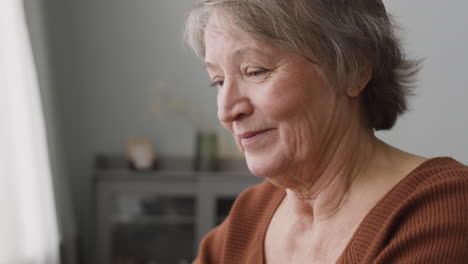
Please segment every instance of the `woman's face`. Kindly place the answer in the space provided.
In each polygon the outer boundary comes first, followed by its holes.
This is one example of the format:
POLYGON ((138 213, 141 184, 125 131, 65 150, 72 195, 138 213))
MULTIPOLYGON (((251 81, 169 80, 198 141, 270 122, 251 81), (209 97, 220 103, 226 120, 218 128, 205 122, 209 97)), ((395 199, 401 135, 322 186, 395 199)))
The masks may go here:
POLYGON ((212 19, 205 33, 205 62, 211 80, 217 91, 218 119, 233 135, 239 148, 245 156, 249 168, 254 175, 281 180, 281 175, 299 169, 317 167, 319 162, 332 146, 339 125, 343 125, 345 112, 334 89, 328 83, 316 65, 303 57, 257 41, 244 32, 230 29, 226 30, 212 19))

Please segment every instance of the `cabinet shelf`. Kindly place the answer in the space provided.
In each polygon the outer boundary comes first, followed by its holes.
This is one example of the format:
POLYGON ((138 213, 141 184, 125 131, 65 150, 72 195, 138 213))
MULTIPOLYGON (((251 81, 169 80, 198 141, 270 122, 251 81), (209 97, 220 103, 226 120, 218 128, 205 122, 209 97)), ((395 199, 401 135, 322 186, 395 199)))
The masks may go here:
POLYGON ((172 216, 169 215, 165 216, 140 216, 129 219, 123 219, 118 217, 114 217, 111 222, 114 225, 147 225, 151 224, 160 225, 164 224, 165 225, 180 225, 195 224, 196 219, 195 216, 172 216))
POLYGON ((96 197, 96 229, 95 264, 103 264, 118 263, 127 259, 138 259, 143 261, 129 263, 146 263, 150 260, 159 263, 177 263, 181 260, 192 261, 197 251, 199 242, 209 231, 222 221, 229 211, 231 205, 237 195, 246 188, 259 182, 261 179, 251 175, 248 171, 243 168, 237 170, 210 172, 195 172, 190 169, 191 162, 186 160, 181 162, 179 167, 177 160, 160 159, 159 170, 141 172, 128 169, 126 160, 122 158, 114 159, 108 160, 101 159, 95 171, 94 178, 94 185, 96 197))

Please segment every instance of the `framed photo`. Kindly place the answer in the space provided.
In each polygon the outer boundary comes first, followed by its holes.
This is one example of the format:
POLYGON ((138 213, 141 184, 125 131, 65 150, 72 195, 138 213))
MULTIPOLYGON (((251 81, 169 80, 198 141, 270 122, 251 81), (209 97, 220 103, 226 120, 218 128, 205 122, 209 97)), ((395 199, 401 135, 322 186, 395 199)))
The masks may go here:
POLYGON ((127 138, 127 155, 129 160, 134 167, 139 170, 148 170, 153 168, 154 163, 156 159, 156 156, 153 144, 148 138, 136 137, 127 138))

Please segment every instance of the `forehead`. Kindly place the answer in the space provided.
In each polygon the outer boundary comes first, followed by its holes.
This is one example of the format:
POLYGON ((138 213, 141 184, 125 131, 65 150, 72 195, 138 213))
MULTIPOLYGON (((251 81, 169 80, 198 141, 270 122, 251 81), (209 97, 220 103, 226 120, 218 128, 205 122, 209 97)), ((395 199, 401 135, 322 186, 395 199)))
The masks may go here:
POLYGON ((205 55, 205 61, 208 66, 217 59, 219 59, 219 53, 229 54, 231 56, 238 58, 247 56, 249 57, 253 56, 264 57, 266 58, 271 56, 272 54, 279 55, 280 49, 256 38, 235 26, 230 20, 218 15, 214 15, 209 19, 204 31, 205 55))
POLYGON ((228 19, 223 16, 217 15, 212 15, 209 19, 207 23, 204 31, 204 35, 205 49, 207 49, 219 42, 223 42, 222 45, 230 45, 234 44, 240 48, 238 49, 243 49, 247 47, 252 48, 258 48, 263 45, 257 40, 247 33, 242 30, 228 19))

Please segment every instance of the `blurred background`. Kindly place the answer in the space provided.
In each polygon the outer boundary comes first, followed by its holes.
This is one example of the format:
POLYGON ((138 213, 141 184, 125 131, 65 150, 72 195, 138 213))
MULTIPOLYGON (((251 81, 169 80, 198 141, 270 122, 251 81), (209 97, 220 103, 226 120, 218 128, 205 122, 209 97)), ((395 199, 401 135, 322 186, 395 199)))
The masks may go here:
MULTIPOLYGON (((258 180, 247 172, 229 135, 217 124, 215 90, 209 87, 209 80, 201 62, 183 43, 182 34, 185 17, 195 0, 24 0, 23 5, 37 73, 44 115, 60 230, 63 263, 189 263, 200 238, 226 214, 236 194, 258 180), (159 170, 141 172, 126 161, 129 137, 143 138, 151 143, 158 162, 159 170), (194 173, 192 160, 196 155, 200 142, 200 133, 216 135, 218 165, 208 165, 194 173), (160 255, 142 252, 146 244, 155 249, 160 255), (163 245, 181 245, 179 248, 170 247, 166 249, 163 245), (182 244, 183 239, 188 241, 186 249, 182 244), (127 244, 140 245, 134 249, 127 244)), ((410 152, 428 157, 450 156, 468 165, 468 34, 467 1, 456 0, 448 2, 431 0, 386 0, 386 7, 401 27, 401 36, 410 57, 425 59, 410 110, 391 131, 377 134, 384 140, 410 152)))

